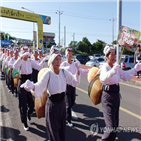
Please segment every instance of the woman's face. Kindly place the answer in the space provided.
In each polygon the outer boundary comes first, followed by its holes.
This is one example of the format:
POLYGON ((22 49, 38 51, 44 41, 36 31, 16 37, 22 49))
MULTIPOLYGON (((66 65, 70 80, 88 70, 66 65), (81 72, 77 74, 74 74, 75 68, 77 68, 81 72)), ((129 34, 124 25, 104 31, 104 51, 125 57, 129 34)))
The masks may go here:
POLYGON ((108 63, 113 64, 115 61, 116 57, 115 50, 110 50, 110 52, 109 56, 106 56, 107 62, 110 62, 108 63))
POLYGON ((36 59, 38 56, 38 52, 35 51, 34 56, 36 59))
POLYGON ((68 52, 67 56, 68 60, 71 60, 72 58, 72 52, 68 52))
POLYGON ((56 56, 56 57, 53 62, 52 65, 54 69, 59 69, 61 62, 61 56, 60 55, 56 56))

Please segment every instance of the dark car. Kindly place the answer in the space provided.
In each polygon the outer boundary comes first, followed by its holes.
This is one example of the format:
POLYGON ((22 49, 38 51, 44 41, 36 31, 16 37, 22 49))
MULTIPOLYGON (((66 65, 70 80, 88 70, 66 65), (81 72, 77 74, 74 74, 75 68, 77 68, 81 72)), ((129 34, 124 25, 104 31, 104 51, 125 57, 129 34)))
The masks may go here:
POLYGON ((76 58, 79 62, 80 61, 81 64, 86 64, 86 61, 87 63, 90 59, 88 55, 84 55, 81 54, 77 55, 76 54, 76 58))

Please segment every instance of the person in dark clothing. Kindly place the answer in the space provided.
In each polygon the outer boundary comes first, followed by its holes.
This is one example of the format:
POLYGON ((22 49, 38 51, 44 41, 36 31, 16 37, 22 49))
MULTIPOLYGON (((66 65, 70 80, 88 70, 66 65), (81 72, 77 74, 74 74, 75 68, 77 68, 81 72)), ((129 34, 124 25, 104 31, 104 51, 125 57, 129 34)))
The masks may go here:
MULTIPOLYGON (((136 52, 135 50, 134 58, 134 62, 135 64, 139 62, 141 62, 141 52, 140 45, 138 45, 137 48, 136 52)), ((139 75, 140 71, 137 72, 137 77, 135 78, 139 78, 139 75)))

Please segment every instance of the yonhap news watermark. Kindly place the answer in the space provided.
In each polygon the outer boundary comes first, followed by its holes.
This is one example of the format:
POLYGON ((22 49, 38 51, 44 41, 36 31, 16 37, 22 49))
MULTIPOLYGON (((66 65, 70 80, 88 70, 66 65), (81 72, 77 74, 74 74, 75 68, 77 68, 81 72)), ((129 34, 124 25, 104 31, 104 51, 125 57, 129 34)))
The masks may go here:
POLYGON ((99 133, 107 132, 106 133, 114 132, 121 133, 119 132, 125 133, 123 132, 128 133, 135 133, 139 132, 139 127, 135 126, 128 126, 124 127, 120 126, 116 128, 112 127, 101 127, 97 124, 99 123, 95 123, 91 125, 90 128, 90 134, 93 136, 95 136, 99 133))

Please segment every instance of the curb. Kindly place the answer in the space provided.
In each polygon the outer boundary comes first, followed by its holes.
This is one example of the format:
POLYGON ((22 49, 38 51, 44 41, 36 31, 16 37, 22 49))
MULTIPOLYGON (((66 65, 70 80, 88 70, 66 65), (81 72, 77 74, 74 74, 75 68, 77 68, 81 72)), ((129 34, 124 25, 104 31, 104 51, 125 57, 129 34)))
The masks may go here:
POLYGON ((125 81, 121 80, 120 82, 122 82, 128 84, 137 86, 141 87, 141 81, 129 80, 131 81, 125 81))

